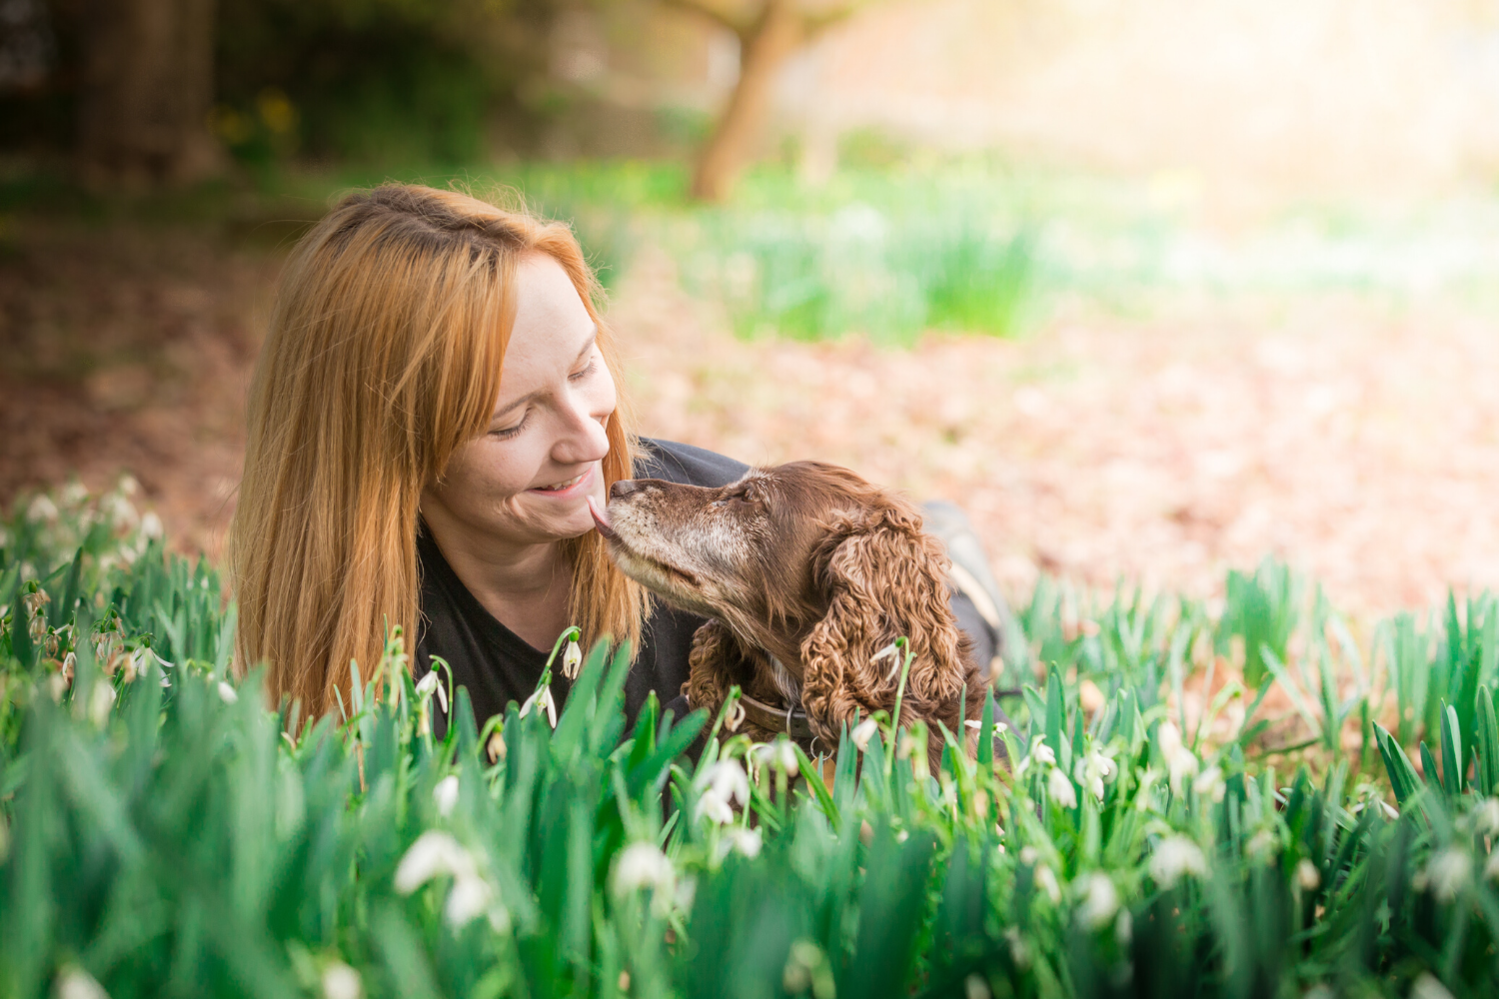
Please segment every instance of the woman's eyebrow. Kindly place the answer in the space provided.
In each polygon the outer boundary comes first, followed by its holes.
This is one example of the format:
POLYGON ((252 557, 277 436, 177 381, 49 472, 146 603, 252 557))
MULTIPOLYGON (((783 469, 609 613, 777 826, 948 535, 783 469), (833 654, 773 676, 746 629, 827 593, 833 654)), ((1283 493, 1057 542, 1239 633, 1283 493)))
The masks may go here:
MULTIPOLYGON (((492 422, 499 419, 513 410, 531 402, 542 395, 546 394, 547 389, 538 389, 509 403, 495 410, 491 418, 492 422)), ((598 335, 598 327, 594 324, 589 335, 585 341, 574 362, 575 364, 582 360, 593 348, 596 343, 598 335)))

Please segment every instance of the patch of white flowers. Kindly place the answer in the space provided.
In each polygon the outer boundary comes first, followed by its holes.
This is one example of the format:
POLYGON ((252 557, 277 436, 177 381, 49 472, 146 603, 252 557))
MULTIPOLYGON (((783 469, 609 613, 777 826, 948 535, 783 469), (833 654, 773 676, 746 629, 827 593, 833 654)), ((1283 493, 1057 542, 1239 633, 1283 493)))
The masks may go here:
POLYGON ((321 975, 321 986, 325 999, 362 999, 363 994, 362 981, 357 971, 341 961, 332 961, 324 968, 321 975))
POLYGON ((1465 851, 1458 848, 1447 848, 1434 855, 1426 868, 1413 878, 1413 884, 1419 889, 1429 888, 1441 902, 1451 902, 1466 889, 1472 874, 1472 857, 1465 851))
POLYGON ((1085 787, 1100 802, 1105 798, 1105 781, 1117 775, 1118 769, 1112 758, 1096 746, 1090 746, 1088 750, 1074 766, 1074 775, 1079 783, 1085 787))
POLYGON ((748 778, 739 762, 729 759, 718 761, 700 771, 694 782, 699 794, 694 816, 700 820, 706 817, 710 821, 719 825, 727 825, 733 822, 735 815, 732 807, 736 804, 742 807, 748 803, 750 795, 748 778))
POLYGON ((1119 893, 1112 880, 1103 872, 1094 872, 1077 881, 1076 886, 1080 890, 1081 900, 1075 913, 1077 919, 1086 930, 1095 931, 1103 928, 1113 922, 1119 910, 1121 901, 1119 893))
POLYGON ((459 777, 455 774, 451 774, 438 781, 433 790, 433 796, 439 816, 445 818, 450 816, 459 799, 459 777))
POLYGON ((1167 765, 1170 779, 1170 785, 1174 794, 1181 795, 1184 779, 1197 773, 1199 766, 1198 758, 1183 744, 1181 732, 1173 722, 1165 721, 1158 727, 1157 742, 1167 765))
POLYGON ((696 884, 692 879, 679 879, 671 861, 654 843, 639 841, 626 847, 617 857, 611 879, 611 884, 616 895, 626 896, 638 891, 647 889, 651 890, 651 911, 659 917, 666 915, 674 905, 679 908, 690 907, 696 884))
POLYGON ((787 776, 799 773, 800 766, 795 747, 788 739, 781 738, 772 743, 761 743, 754 746, 750 751, 748 758, 755 766, 769 766, 787 776))
POLYGON ((409 895, 428 882, 440 876, 451 876, 454 881, 444 908, 444 918, 452 928, 461 928, 482 915, 487 915, 492 926, 499 932, 509 927, 509 914, 498 901, 493 887, 481 873, 477 859, 450 834, 439 830, 427 830, 415 841, 399 863, 393 885, 400 894, 409 895))
POLYGON ((1157 844, 1149 862, 1149 872, 1158 885, 1165 889, 1171 888, 1187 874, 1202 878, 1207 872, 1206 859, 1200 847, 1190 839, 1179 834, 1166 837, 1157 844))

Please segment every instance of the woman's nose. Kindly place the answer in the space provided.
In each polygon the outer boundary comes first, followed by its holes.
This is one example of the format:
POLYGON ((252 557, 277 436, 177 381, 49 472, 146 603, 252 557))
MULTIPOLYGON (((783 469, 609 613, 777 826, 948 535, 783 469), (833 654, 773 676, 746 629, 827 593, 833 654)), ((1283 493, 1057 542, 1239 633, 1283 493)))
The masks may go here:
POLYGON ((609 452, 610 446, 605 427, 608 418, 612 413, 612 407, 598 412, 601 407, 590 405, 588 399, 575 397, 567 410, 567 428, 554 453, 555 460, 565 464, 582 464, 600 460, 609 452))

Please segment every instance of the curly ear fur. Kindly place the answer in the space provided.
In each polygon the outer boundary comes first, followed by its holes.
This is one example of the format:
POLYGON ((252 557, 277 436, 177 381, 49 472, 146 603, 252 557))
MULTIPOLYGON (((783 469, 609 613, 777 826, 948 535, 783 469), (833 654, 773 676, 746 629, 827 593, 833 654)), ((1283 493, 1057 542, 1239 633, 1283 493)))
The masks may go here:
POLYGON ((901 635, 907 636, 913 658, 902 706, 902 725, 922 716, 940 721, 955 733, 963 731, 958 704, 974 670, 967 654, 968 642, 951 611, 946 581, 947 557, 939 542, 921 531, 919 514, 901 505, 887 504, 867 513, 846 515, 833 525, 815 558, 820 584, 831 598, 829 611, 802 644, 803 693, 809 719, 822 737, 835 741, 840 727, 851 720, 856 707, 866 718, 875 708, 893 706, 900 675, 890 657, 873 664, 870 658, 901 635))
MULTIPOLYGON (((766 697, 765 692, 759 689, 762 670, 756 669, 755 660, 759 654, 748 651, 730 629, 719 620, 710 620, 696 629, 689 657, 689 678, 682 686, 681 693, 686 695, 691 709, 707 709, 711 719, 715 719, 728 697, 731 686, 738 685, 751 696, 766 697)), ((747 722, 739 729, 756 741, 771 741, 777 735, 747 722)))

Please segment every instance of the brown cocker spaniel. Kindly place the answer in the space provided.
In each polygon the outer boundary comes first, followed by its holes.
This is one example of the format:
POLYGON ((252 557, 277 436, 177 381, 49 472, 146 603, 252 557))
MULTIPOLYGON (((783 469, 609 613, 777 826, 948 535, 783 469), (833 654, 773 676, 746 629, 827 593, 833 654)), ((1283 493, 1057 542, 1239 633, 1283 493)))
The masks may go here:
MULTIPOLYGON (((619 568, 673 605, 710 618, 695 634, 685 692, 690 705, 717 714, 733 684, 742 687, 748 718, 743 730, 762 741, 784 731, 825 752, 835 748, 841 727, 880 708, 893 713, 899 680, 898 657, 874 658, 899 636, 907 636, 914 655, 902 704, 901 725, 924 719, 931 733, 930 760, 935 768, 943 747, 938 721, 953 733, 971 734, 959 712, 978 719, 984 706, 985 684, 949 605, 948 560, 941 542, 922 532, 921 516, 911 505, 839 466, 804 461, 752 470, 730 485, 714 489, 647 479, 615 482, 605 513, 594 507, 595 520, 619 568)), ((970 753, 977 740, 965 737, 970 753)))

